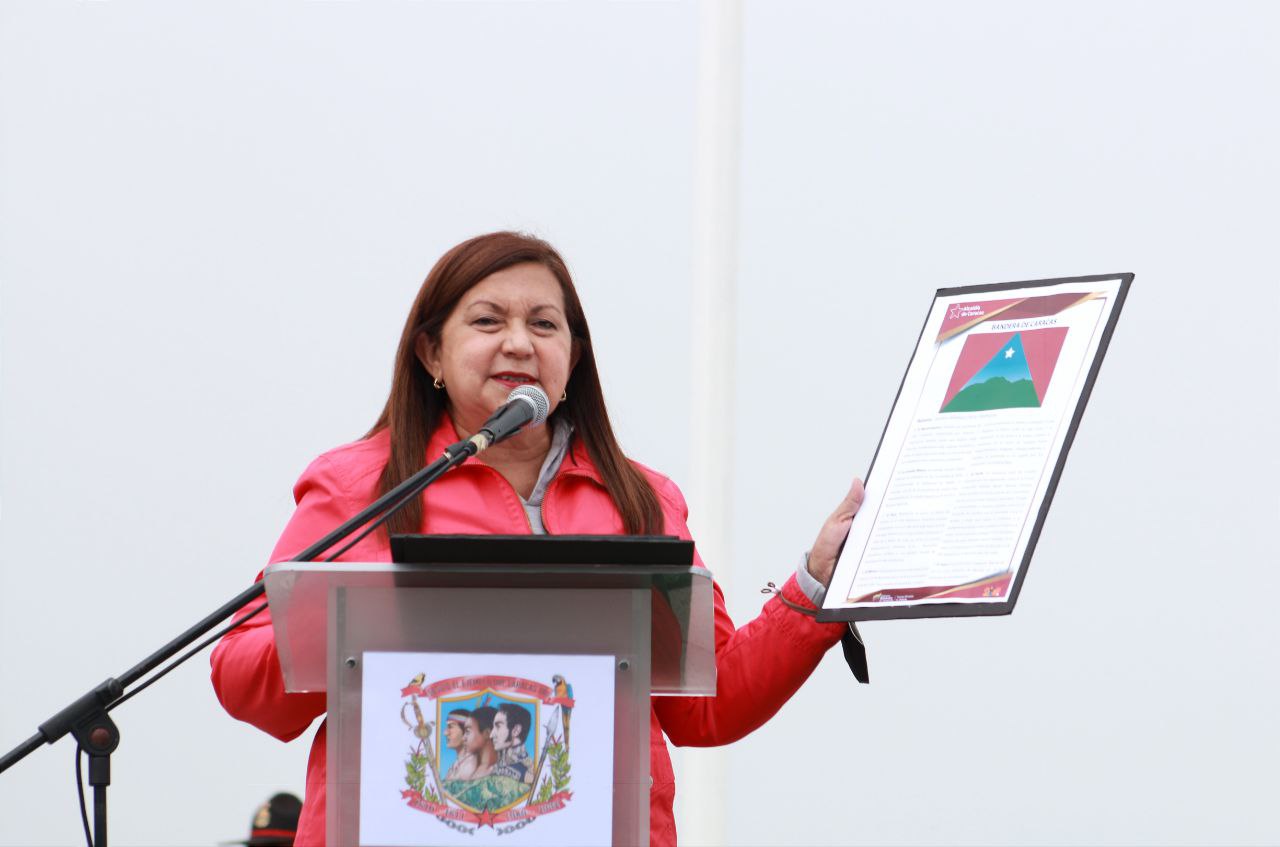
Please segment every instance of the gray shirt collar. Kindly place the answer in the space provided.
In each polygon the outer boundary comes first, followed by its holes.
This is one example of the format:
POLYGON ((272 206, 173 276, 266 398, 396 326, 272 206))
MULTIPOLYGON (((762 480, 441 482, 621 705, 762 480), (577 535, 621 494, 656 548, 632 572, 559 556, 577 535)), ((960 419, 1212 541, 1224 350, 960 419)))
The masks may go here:
POLYGON ((574 426, 569 421, 559 418, 552 421, 553 432, 550 447, 542 465, 538 480, 528 499, 521 498, 526 506, 540 507, 548 486, 557 473, 567 453, 574 426))

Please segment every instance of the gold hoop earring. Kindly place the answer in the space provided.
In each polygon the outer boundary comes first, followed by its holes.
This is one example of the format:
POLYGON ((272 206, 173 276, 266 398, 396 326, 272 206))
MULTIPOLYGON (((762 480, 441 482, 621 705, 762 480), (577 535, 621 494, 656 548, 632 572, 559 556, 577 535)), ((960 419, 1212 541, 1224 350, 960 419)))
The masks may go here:
POLYGON ((567 401, 567 390, 562 390, 562 395, 559 402, 563 402, 567 401))
POLYGON ((438 390, 443 390, 445 386, 444 382, 438 377, 434 377, 433 380, 433 387, 438 390))

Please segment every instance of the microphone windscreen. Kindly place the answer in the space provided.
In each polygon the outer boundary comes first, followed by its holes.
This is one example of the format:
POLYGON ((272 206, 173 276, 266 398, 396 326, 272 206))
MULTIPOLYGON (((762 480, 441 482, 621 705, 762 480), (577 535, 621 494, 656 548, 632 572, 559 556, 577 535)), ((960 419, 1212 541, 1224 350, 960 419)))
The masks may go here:
POLYGON ((550 404, 549 399, 544 391, 536 385, 519 385, 508 394, 508 403, 518 399, 531 405, 534 410, 534 417, 527 426, 531 427, 539 426, 545 423, 549 413, 550 404))

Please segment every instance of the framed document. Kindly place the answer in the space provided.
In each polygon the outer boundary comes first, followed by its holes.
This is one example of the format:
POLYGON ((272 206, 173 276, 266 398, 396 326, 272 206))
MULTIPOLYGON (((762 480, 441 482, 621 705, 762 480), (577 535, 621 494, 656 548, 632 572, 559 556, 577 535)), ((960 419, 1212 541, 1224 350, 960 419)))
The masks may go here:
POLYGON ((938 289, 866 478, 864 502, 853 521, 818 619, 836 621, 1009 614, 1014 607, 1065 460, 1134 275, 1121 274, 938 289))

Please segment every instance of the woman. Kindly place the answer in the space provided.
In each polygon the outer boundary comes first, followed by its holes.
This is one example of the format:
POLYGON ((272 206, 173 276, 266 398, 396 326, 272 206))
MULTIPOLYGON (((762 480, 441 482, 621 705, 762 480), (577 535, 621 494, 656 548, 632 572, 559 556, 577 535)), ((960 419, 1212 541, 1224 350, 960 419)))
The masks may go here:
MULTIPOLYGON (((390 520, 388 530, 370 534, 342 557, 346 561, 389 561, 389 533, 669 534, 689 539, 684 498, 671 480, 626 458, 614 438, 602 395, 586 319, 565 263, 549 244, 520 234, 501 232, 475 237, 449 250, 430 272, 414 303, 399 344, 390 395, 379 419, 363 440, 330 451, 313 462, 294 487, 297 509, 270 559, 284 562, 416 471, 448 445, 475 433, 515 386, 536 383, 552 401, 548 426, 527 430, 456 467, 390 520)), ((804 565, 750 624, 735 630, 718 587, 714 591, 718 683, 716 698, 655 697, 651 712, 651 844, 675 845, 673 773, 663 734, 679 745, 710 746, 734 742, 767 721, 800 686, 844 630, 839 624, 819 624, 808 614, 830 577, 837 553, 863 496, 858 480, 823 526, 804 565)), ((324 693, 285 694, 268 615, 262 613, 224 638, 212 656, 214 687, 228 712, 286 741, 298 736, 326 709, 324 693)), ((312 744, 298 845, 324 843, 326 733, 323 723, 312 744)))

